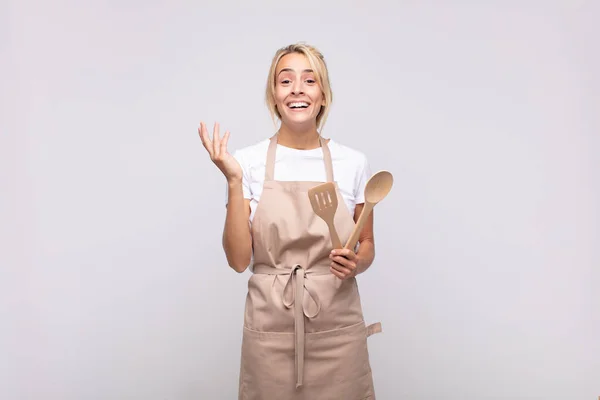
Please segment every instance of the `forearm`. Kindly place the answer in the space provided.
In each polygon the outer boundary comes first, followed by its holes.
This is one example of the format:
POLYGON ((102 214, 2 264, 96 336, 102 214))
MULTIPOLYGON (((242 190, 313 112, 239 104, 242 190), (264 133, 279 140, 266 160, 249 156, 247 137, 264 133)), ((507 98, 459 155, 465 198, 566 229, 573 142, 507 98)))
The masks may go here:
POLYGON ((374 242, 372 238, 366 238, 360 242, 357 254, 357 274, 363 273, 370 267, 374 260, 375 254, 374 246, 374 242))
MULTIPOLYGON (((374 211, 372 210, 368 217, 366 222, 359 236, 359 246, 356 254, 357 258, 356 263, 356 275, 365 272, 370 267, 374 260, 375 255, 374 234, 373 230, 374 222, 374 211)), ((362 204, 357 204, 355 209, 354 220, 357 221, 360 217, 364 208, 364 203, 362 204)))
POLYGON ((236 180, 228 183, 228 201, 227 210, 223 235, 223 245, 228 263, 234 270, 241 273, 245 270, 250 263, 252 252, 252 242, 246 203, 244 200, 241 181, 236 180))

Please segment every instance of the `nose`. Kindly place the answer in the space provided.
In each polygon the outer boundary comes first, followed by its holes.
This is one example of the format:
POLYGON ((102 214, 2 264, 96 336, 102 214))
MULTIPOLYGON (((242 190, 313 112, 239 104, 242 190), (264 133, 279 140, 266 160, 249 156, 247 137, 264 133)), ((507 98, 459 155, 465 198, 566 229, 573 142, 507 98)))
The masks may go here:
POLYGON ((292 94, 296 95, 303 94, 302 87, 302 82, 301 80, 297 80, 295 81, 294 81, 292 89, 292 94))

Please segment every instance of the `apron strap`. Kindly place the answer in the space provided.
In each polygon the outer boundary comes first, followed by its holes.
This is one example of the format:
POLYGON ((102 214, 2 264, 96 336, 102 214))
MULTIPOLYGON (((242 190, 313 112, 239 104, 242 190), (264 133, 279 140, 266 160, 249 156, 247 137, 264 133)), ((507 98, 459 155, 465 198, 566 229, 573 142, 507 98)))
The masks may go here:
POLYGON ((328 147, 327 142, 321 137, 323 136, 319 136, 323 153, 324 160, 326 172, 327 182, 334 182, 332 161, 330 151, 328 147))
POLYGON ((377 322, 367 326, 367 337, 368 337, 376 333, 378 333, 382 332, 382 327, 380 322, 377 322))
MULTIPOLYGON (((265 172, 265 181, 274 181, 274 171, 276 155, 277 139, 277 133, 270 138, 267 156, 265 172)), ((334 182, 333 169, 331 155, 326 141, 319 134, 319 139, 320 143, 323 153, 323 158, 326 172, 327 182, 334 182)))
POLYGON ((268 149, 267 156, 265 172, 265 181, 274 181, 274 168, 276 152, 277 142, 277 133, 271 137, 268 149))

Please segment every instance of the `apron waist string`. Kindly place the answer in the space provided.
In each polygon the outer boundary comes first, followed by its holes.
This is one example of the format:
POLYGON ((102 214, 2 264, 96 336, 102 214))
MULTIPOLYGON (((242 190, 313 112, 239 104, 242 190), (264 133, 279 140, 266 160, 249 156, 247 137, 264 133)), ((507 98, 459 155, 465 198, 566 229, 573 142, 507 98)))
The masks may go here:
POLYGON ((253 273, 258 274, 281 275, 289 275, 285 284, 282 296, 283 305, 287 308, 294 307, 295 347, 295 362, 297 377, 296 388, 302 387, 303 381, 305 337, 304 317, 313 318, 319 313, 321 305, 316 292, 306 286, 305 281, 306 276, 311 274, 322 275, 331 274, 329 266, 318 265, 308 269, 303 268, 301 265, 295 265, 291 268, 276 268, 271 266, 258 264, 253 266, 253 273), (303 301, 305 292, 311 297, 316 306, 316 310, 312 313, 305 309, 303 305, 303 301))

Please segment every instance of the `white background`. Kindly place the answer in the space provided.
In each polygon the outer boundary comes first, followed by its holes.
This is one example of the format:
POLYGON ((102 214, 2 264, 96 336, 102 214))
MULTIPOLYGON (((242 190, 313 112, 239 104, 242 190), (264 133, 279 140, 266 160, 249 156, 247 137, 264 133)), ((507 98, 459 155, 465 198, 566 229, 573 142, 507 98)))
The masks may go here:
POLYGON ((225 181, 202 148, 196 129, 200 120, 232 130, 231 150, 252 144, 274 133, 264 102, 264 87, 270 61, 278 47, 304 40, 322 49, 329 64, 335 99, 324 134, 368 154, 373 170, 388 169, 396 176, 392 192, 375 210, 377 262, 359 280, 367 323, 382 321, 384 332, 368 339, 379 400, 594 399, 600 394, 600 142, 599 135, 600 5, 597 1, 493 2, 460 1, 400 2, 216 2, 149 0, 77 2, 11 1, 1 3, 0 51, 2 86, 0 160, 0 398, 8 400, 171 400, 236 398, 244 303, 248 273, 239 275, 228 268, 220 243, 224 219, 225 181))

